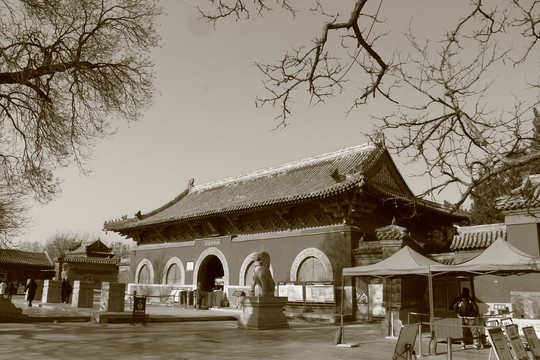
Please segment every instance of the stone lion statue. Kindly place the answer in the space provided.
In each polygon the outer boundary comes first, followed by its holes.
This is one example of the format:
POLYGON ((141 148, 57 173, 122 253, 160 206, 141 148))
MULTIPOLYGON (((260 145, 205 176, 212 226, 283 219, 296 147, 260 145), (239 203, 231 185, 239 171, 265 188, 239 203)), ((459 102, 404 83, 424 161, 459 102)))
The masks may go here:
POLYGON ((270 255, 264 251, 257 253, 256 257, 254 270, 253 283, 251 287, 250 295, 254 296, 256 286, 258 286, 260 290, 259 297, 273 297, 274 293, 275 283, 272 277, 270 270, 270 255))
POLYGON ((70 267, 68 263, 63 263, 62 265, 61 280, 71 281, 71 274, 70 267))

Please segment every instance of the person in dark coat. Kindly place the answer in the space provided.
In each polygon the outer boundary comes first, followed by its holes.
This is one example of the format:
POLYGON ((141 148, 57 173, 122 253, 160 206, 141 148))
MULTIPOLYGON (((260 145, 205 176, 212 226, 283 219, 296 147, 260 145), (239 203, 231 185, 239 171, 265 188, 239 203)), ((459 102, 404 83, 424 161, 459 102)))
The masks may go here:
POLYGON ((13 282, 11 281, 9 281, 7 287, 7 293, 8 299, 12 299, 12 297, 15 292, 15 287, 13 282))
POLYGON ((34 279, 30 279, 28 283, 25 288, 25 293, 27 290, 27 293, 28 307, 32 307, 32 301, 34 300, 36 293, 37 289, 37 285, 34 279))
POLYGON ((475 299, 471 296, 468 288, 463 288, 463 291, 461 295, 455 298, 450 307, 450 309, 456 311, 457 315, 462 321, 463 330, 462 349, 465 349, 467 343, 473 342, 476 349, 482 349, 482 343, 480 328, 477 323, 477 319, 479 315, 479 310, 475 299))
POLYGON ((61 302, 64 303, 68 303, 69 300, 70 290, 69 291, 70 286, 69 282, 65 279, 62 280, 61 289, 61 302))

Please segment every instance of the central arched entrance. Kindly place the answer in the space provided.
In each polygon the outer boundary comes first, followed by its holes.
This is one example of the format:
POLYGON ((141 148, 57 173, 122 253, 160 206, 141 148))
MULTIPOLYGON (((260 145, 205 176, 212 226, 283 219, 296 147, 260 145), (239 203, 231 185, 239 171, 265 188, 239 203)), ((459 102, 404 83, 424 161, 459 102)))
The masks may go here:
POLYGON ((218 257, 214 255, 210 255, 205 258, 201 263, 197 275, 197 281, 201 283, 203 290, 207 291, 218 290, 223 290, 224 282, 224 269, 223 265, 221 261, 218 257))

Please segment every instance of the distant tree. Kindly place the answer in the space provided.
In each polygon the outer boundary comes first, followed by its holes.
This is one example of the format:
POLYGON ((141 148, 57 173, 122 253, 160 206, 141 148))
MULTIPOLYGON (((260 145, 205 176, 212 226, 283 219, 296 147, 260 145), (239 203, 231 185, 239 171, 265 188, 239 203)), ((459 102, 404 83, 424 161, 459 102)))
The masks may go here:
POLYGON ((96 235, 89 233, 65 232, 61 231, 57 231, 51 236, 46 240, 44 248, 48 253, 51 258, 54 259, 64 256, 68 252, 76 248, 82 243, 93 241, 97 239, 96 235))
MULTIPOLYGON (((55 169, 76 162, 84 173, 95 143, 114 132, 113 119, 137 120, 152 101, 154 91, 153 84, 154 74, 150 51, 158 45, 159 37, 156 31, 156 19, 163 12, 155 0, 0 0, 0 208, 7 207, 14 202, 23 203, 28 195, 43 203, 49 201, 59 192, 59 181, 55 176, 55 169)), ((0 221, 6 229, 19 228, 23 223, 0 212, 0 221)))
POLYGON ((36 241, 32 241, 34 242, 21 242, 14 244, 13 243, 13 248, 18 249, 23 251, 34 252, 44 252, 44 244, 40 242, 36 241))
MULTIPOLYGON (((497 198, 505 195, 510 195, 511 191, 521 185, 525 177, 529 175, 540 174, 540 165, 537 161, 532 163, 513 168, 508 171, 491 176, 489 174, 490 169, 486 167, 483 171, 486 173, 482 176, 488 180, 478 185, 471 194, 471 198, 472 202, 470 212, 471 225, 478 225, 504 222, 504 216, 500 210, 496 209, 495 204, 497 198)), ((533 108, 533 129, 532 136, 528 142, 523 144, 527 148, 521 149, 516 149, 514 154, 509 154, 508 157, 517 156, 526 156, 530 153, 540 150, 540 114, 536 108, 533 108)))
POLYGON ((114 241, 116 242, 112 242, 109 246, 115 254, 115 257, 120 258, 129 257, 130 253, 132 249, 132 245, 131 244, 127 244, 123 242, 119 241, 114 241))

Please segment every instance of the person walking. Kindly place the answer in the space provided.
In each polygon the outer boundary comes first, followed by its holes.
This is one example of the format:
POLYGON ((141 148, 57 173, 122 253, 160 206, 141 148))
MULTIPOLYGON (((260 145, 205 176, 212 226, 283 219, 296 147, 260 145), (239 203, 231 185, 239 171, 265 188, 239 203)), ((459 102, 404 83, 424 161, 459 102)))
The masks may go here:
POLYGON ((25 288, 25 292, 27 292, 28 307, 32 307, 32 301, 34 300, 36 293, 37 289, 37 285, 34 280, 35 279, 30 279, 28 283, 25 288))
POLYGON ((477 326, 477 319, 479 315, 479 310, 475 299, 471 296, 468 288, 463 288, 462 294, 455 298, 450 307, 450 310, 454 310, 459 318, 461 319, 463 332, 463 337, 461 341, 462 349, 466 349, 466 345, 472 342, 477 350, 482 349, 481 340, 481 332, 480 327, 477 326))

